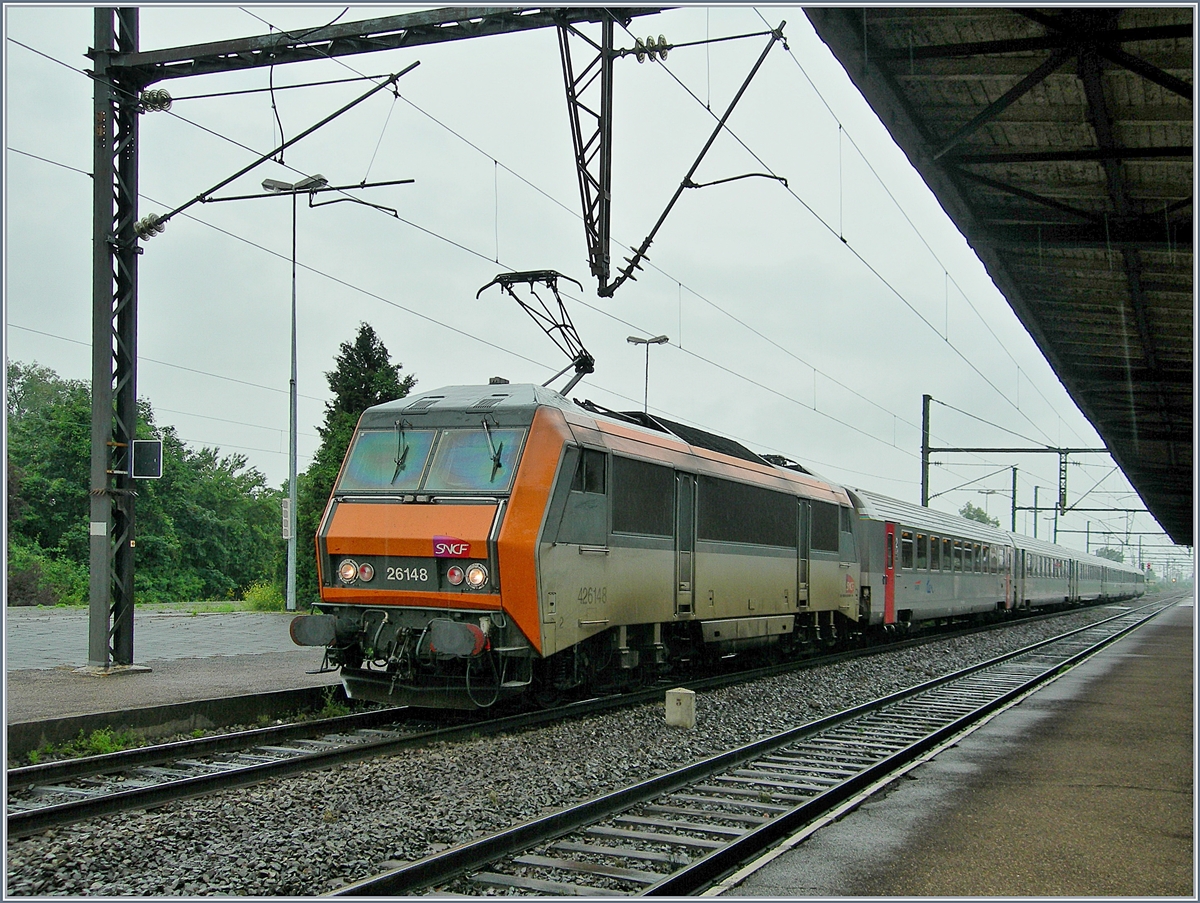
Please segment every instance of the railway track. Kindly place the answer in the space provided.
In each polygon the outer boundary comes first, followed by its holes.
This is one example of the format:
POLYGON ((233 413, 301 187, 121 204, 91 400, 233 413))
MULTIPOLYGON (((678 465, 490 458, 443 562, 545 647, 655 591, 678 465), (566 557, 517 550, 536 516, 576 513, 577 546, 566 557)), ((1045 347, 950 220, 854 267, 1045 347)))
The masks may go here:
POLYGON ((879 787, 998 710, 1034 691, 1065 669, 1090 656, 1175 604, 1175 599, 1159 601, 912 688, 494 834, 342 888, 337 896, 406 895, 428 889, 455 894, 512 893, 559 896, 698 895, 786 838, 807 832, 869 789, 879 787))
MULTIPOLYGON (((667 687, 709 690, 845 660, 915 646, 990 629, 1003 629, 1009 622, 929 634, 878 646, 831 653, 802 660, 686 681, 674 681, 632 693, 594 698, 549 709, 429 729, 427 718, 402 708, 385 709, 304 723, 284 725, 129 750, 115 753, 8 769, 7 826, 10 837, 28 836, 52 828, 122 811, 144 809, 331 766, 386 755, 433 742, 519 730, 554 721, 660 700, 667 687), (423 719, 414 725, 409 718, 423 719)), ((1055 615, 1038 615, 1021 622, 1051 618, 1055 615)))

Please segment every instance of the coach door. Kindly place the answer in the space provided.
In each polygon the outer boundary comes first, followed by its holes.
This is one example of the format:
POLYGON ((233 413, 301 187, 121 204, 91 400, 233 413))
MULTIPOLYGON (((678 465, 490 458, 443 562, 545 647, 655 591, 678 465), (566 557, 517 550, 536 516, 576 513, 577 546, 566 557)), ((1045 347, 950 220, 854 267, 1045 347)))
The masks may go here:
POLYGON ((676 582, 675 605, 676 617, 691 618, 693 610, 693 594, 694 572, 696 477, 690 474, 676 472, 676 483, 675 529, 676 537, 676 582))
POLYGON ((809 525, 811 506, 809 501, 805 499, 800 499, 798 509, 798 547, 797 590, 796 595, 797 607, 803 608, 809 604, 809 560, 810 540, 809 525))
POLYGON ((884 596, 884 624, 895 623, 895 525, 891 523, 885 523, 885 534, 883 572, 884 596))

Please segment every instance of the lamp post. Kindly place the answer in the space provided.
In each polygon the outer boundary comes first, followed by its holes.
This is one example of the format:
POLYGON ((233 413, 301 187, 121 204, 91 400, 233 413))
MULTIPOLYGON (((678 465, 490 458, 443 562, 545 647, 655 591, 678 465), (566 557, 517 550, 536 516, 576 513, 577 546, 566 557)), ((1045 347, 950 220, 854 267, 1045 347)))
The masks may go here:
POLYGON ((977 493, 985 496, 985 509, 984 507, 985 514, 990 516, 988 510, 988 497, 993 494, 1000 494, 1004 491, 992 489, 987 489, 983 490, 977 490, 977 493))
POLYGON ((627 337, 627 342, 634 345, 644 345, 646 349, 645 381, 644 396, 644 412, 648 412, 648 372, 649 350, 650 345, 660 345, 669 341, 668 335, 660 335, 649 339, 632 336, 627 337))
POLYGON ((291 612, 297 609, 296 590, 297 539, 296 519, 297 501, 297 309, 296 298, 297 264, 296 242, 297 228, 297 214, 296 195, 302 192, 311 192, 324 187, 329 183, 322 175, 313 175, 292 184, 272 179, 265 179, 262 184, 264 191, 281 194, 286 193, 291 194, 292 203, 291 284, 291 340, 289 396, 289 489, 287 520, 287 560, 286 609, 291 612))
POLYGON ((351 185, 330 186, 324 176, 317 174, 292 183, 271 179, 263 179, 262 188, 267 194, 198 198, 203 203, 208 203, 259 199, 270 196, 292 195, 291 348, 289 448, 289 497, 287 501, 286 521, 288 546, 286 605, 288 611, 296 610, 296 518, 297 496, 297 331, 296 296, 297 261, 296 244, 297 225, 296 196, 302 193, 308 193, 310 208, 348 201, 374 208, 398 218, 398 213, 395 209, 348 197, 342 197, 322 203, 314 203, 317 193, 332 192, 340 194, 352 190, 412 183, 413 179, 395 180, 371 183, 363 182, 351 185))

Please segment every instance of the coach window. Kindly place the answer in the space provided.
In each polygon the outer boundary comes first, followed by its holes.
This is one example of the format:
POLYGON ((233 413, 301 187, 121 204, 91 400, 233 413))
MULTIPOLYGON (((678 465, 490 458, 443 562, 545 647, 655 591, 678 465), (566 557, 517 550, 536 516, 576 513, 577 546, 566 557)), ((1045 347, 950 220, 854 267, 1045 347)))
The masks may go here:
POLYGON ((960 572, 963 570, 963 550, 961 540, 953 540, 953 571, 960 572))
POLYGON ((837 552, 839 548, 839 510, 838 506, 825 502, 813 500, 811 504, 811 515, 810 542, 812 550, 817 551, 837 552))
POLYGON ((923 571, 927 570, 929 566, 928 555, 928 537, 924 534, 917 534, 916 559, 916 566, 918 570, 923 571))
POLYGON ((973 546, 971 542, 963 542, 963 572, 970 573, 974 571, 973 546))
POLYGON ((674 532, 674 472, 671 468, 638 460, 614 456, 613 479, 613 532, 671 536, 674 532))
POLYGON ((901 567, 904 569, 913 569, 913 532, 905 530, 901 534, 901 567))
POLYGON ((978 573, 983 571, 983 566, 981 552, 981 545, 977 542, 974 546, 974 571, 978 573))
POLYGON ((952 546, 952 540, 945 537, 942 541, 942 569, 946 571, 952 571, 953 567, 952 546))
POLYGON ((991 550, 988 545, 983 545, 981 551, 981 570, 985 573, 992 573, 994 569, 992 565, 991 550))
POLYGON ((940 538, 933 535, 930 539, 930 571, 939 571, 941 567, 940 544, 940 538))
POLYGON ((572 491, 603 494, 605 490, 606 456, 605 452, 584 448, 574 474, 571 487, 572 491))

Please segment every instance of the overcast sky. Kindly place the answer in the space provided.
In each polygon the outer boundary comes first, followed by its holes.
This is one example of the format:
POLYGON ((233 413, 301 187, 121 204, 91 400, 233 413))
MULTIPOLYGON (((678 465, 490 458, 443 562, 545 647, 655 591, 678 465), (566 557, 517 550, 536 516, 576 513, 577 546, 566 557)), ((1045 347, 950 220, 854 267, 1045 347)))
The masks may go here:
MULTIPOLYGON (((272 149, 283 136, 291 138, 367 90, 365 81, 284 90, 284 86, 396 72, 420 61, 398 84, 400 99, 385 90, 238 181, 217 195, 260 194, 263 177, 289 181, 320 172, 334 185, 408 178, 415 183, 357 193, 403 218, 349 203, 298 211, 299 468, 311 461, 337 347, 369 322, 421 391, 502 376, 514 382, 544 382, 569 362, 498 287, 474 295, 500 271, 554 269, 584 284, 562 286, 570 314, 597 369, 569 394, 624 411, 642 407, 646 358, 626 337, 668 335, 671 343, 649 349, 649 410, 736 438, 756 451, 787 455, 832 480, 919 502, 921 395, 933 395, 933 445, 1102 447, 974 255, 797 7, 693 7, 634 19, 631 32, 679 43, 761 32, 786 20, 787 48, 775 46, 694 178, 699 183, 770 170, 788 183, 753 177, 684 193, 652 244, 646 270, 604 300, 589 273, 556 35, 545 30, 160 83, 177 99, 169 112, 141 116, 139 215, 174 209, 272 149)), ((287 475, 291 215, 287 198, 195 205, 147 243, 140 259, 138 392, 188 443, 242 454, 277 486, 287 475)), ((91 7, 5 6, 5 291, 8 359, 50 367, 64 378, 91 379, 91 83, 82 72, 94 30, 91 7)), ((647 235, 767 42, 759 36, 672 51, 665 64, 618 60, 615 75, 612 228, 616 266, 647 235)), ((1011 466, 1019 467, 1019 505, 1052 504, 1058 483, 1056 455, 941 456, 931 471, 932 506, 955 512, 968 500, 1009 525, 1011 466)), ((145 7, 140 20, 142 51, 318 26, 343 13, 343 7, 145 7)), ((1138 496, 1106 455, 1072 457, 1068 503, 1140 508, 1138 496)), ((1059 542, 1080 548, 1104 534, 1158 530, 1150 515, 1067 514, 1059 519, 1059 542)), ((341 23, 404 12, 412 8, 350 7, 341 23)), ((1159 567, 1165 537, 1145 536, 1146 558, 1159 567)), ((1018 531, 1033 533, 1032 514, 1018 513, 1018 531)), ((1037 534, 1050 537, 1054 520, 1047 510, 1037 534)))

